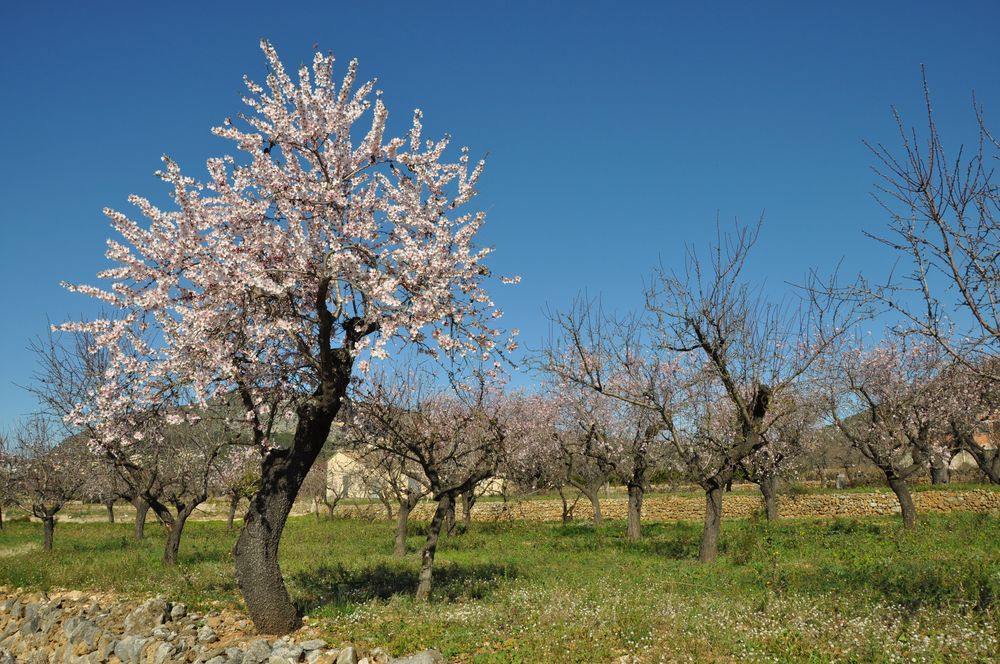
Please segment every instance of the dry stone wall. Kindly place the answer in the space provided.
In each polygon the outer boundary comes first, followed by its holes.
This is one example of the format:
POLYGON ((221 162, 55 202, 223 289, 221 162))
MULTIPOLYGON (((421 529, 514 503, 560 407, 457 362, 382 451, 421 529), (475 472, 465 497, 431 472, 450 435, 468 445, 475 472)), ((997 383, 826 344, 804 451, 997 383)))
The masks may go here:
MULTIPOLYGON (((890 492, 867 492, 819 493, 779 496, 778 507, 780 517, 853 517, 898 514, 900 510, 896 496, 890 492)), ((918 512, 943 512, 962 511, 986 513, 1000 511, 1000 491, 984 489, 956 491, 938 490, 913 492, 913 498, 918 512)), ((475 521, 494 522, 512 520, 541 521, 560 521, 562 517, 562 503, 556 500, 511 500, 507 502, 479 502, 474 506, 472 516, 475 521)), ((650 521, 702 520, 706 504, 703 498, 671 495, 648 495, 643 504, 643 519, 650 521)), ((756 496, 740 495, 725 495, 723 501, 723 516, 729 518, 748 518, 763 510, 762 499, 756 496)), ((337 506, 337 513, 342 516, 373 519, 384 518, 385 512, 381 504, 342 505, 337 506)), ((623 497, 609 497, 601 500, 602 516, 607 519, 627 519, 627 500, 623 497)), ((430 521, 435 505, 425 500, 412 511, 412 519, 430 521)), ((575 507, 574 516, 577 520, 592 520, 592 512, 589 502, 580 500, 575 507)))
POLYGON ((289 636, 278 638, 253 635, 251 625, 244 615, 231 611, 213 612, 203 616, 189 611, 183 604, 170 603, 158 596, 137 604, 106 594, 72 592, 34 593, 0 587, 0 664, 293 664, 303 662, 307 664, 443 664, 441 653, 431 650, 396 659, 380 647, 365 653, 350 643, 331 648, 307 628, 289 636))

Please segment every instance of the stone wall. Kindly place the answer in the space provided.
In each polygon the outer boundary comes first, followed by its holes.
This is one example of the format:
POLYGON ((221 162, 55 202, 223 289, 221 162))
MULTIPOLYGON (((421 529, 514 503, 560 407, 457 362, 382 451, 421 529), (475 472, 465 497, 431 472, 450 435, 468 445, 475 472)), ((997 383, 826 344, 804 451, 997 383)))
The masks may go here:
POLYGON ((383 648, 361 653, 351 643, 332 648, 307 627, 293 635, 280 638, 255 636, 246 616, 228 610, 201 615, 191 612, 182 604, 172 604, 161 598, 152 598, 138 604, 106 594, 71 592, 34 593, 0 587, 0 664, 166 664, 181 663, 204 664, 292 664, 302 662, 309 664, 442 664, 444 660, 436 650, 394 660, 383 648))
MULTIPOLYGON (((851 517, 898 514, 900 510, 896 496, 890 492, 867 492, 817 493, 780 496, 778 502, 779 515, 783 517, 825 517, 846 516, 851 517)), ((949 512, 953 511, 992 512, 1000 510, 1000 491, 984 489, 957 491, 937 490, 912 492, 917 512, 949 512)), ((557 500, 511 500, 507 502, 478 502, 473 509, 473 520, 491 522, 510 520, 545 521, 561 521, 562 503, 557 500)), ((648 495, 643 504, 643 519, 650 521, 703 520, 705 501, 700 497, 655 494, 648 495)), ((730 518, 746 518, 763 511, 762 499, 756 496, 725 494, 723 501, 723 516, 730 518)), ((346 505, 337 506, 337 514, 346 517, 377 519, 386 517, 382 504, 346 505)), ((601 500, 602 516, 607 519, 626 519, 627 503, 624 497, 613 496, 601 500)), ((425 500, 414 509, 412 516, 415 520, 430 520, 435 505, 425 500)), ((581 500, 576 504, 574 515, 577 520, 592 520, 592 512, 589 501, 581 500)))

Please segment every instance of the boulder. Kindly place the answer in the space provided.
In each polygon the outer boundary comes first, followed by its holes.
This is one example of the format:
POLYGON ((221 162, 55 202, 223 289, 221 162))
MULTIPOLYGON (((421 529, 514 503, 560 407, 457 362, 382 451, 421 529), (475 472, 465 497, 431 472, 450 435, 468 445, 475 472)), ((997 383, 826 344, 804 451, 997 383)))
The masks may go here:
POLYGON ((169 606, 164 599, 157 597, 145 602, 129 613, 124 622, 125 634, 131 634, 144 635, 152 633, 155 628, 164 624, 169 616, 169 606))

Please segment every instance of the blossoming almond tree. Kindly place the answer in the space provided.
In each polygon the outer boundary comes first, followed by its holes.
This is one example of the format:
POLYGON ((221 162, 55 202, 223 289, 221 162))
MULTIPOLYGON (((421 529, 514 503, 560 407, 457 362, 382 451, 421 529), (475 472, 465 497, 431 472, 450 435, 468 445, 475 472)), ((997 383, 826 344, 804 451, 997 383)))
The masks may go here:
POLYGON ((154 411, 165 401, 204 402, 221 393, 237 393, 261 457, 261 484, 251 503, 234 552, 238 583, 256 628, 272 634, 295 630, 300 621, 278 566, 278 543, 298 488, 323 445, 343 401, 356 361, 363 372, 369 360, 385 358, 400 344, 412 344, 429 353, 489 356, 506 342, 494 325, 500 314, 485 290, 487 249, 476 249, 472 241, 485 219, 483 212, 462 212, 474 195, 484 162, 471 166, 466 149, 454 163, 443 160, 449 140, 424 141, 420 111, 415 111, 408 137, 386 137, 388 111, 371 81, 356 87, 357 62, 350 63, 339 86, 333 79, 333 57, 317 53, 311 65, 290 76, 269 42, 261 45, 271 71, 264 86, 246 79, 248 112, 237 123, 227 119, 214 133, 233 142, 239 155, 210 159, 205 182, 188 177, 169 157, 159 175, 172 189, 173 207, 166 210, 139 196, 129 198, 146 220, 143 224, 116 210, 106 211, 121 239, 109 240, 107 256, 116 265, 100 274, 111 287, 71 286, 73 290, 97 297, 118 316, 68 328, 89 331, 109 354, 109 369, 93 409, 78 409, 72 419, 89 423, 99 438, 128 438, 134 414, 154 411), (286 403, 297 419, 292 443, 278 447, 268 434, 268 422, 276 418, 274 403, 286 403))
POLYGON ((869 349, 856 337, 841 345, 838 353, 825 357, 823 365, 828 377, 828 407, 834 423, 850 444, 882 472, 899 501, 904 526, 908 528, 915 526, 916 512, 907 481, 935 460, 947 457, 949 446, 949 382, 940 379, 947 364, 946 351, 932 342, 911 342, 904 339, 889 339, 869 349))
POLYGON ((70 501, 80 498, 94 460, 86 452, 84 442, 78 439, 62 440, 58 433, 58 428, 51 425, 43 416, 35 415, 18 426, 14 434, 14 450, 9 460, 13 489, 11 493, 15 503, 43 523, 43 550, 52 551, 56 515, 70 501))
MULTIPOLYGON (((552 319, 558 333, 543 354, 542 369, 552 377, 554 389, 577 440, 567 451, 575 447, 594 464, 584 464, 595 479, 605 472, 621 481, 628 489, 628 514, 627 537, 632 540, 640 540, 642 504, 651 472, 661 464, 668 445, 669 429, 667 425, 676 406, 679 365, 674 362, 673 353, 652 353, 638 319, 616 320, 604 315, 598 303, 579 300, 569 310, 554 314, 552 319)), ((601 519, 595 492, 590 494, 595 513, 595 523, 601 519)))
POLYGON ((418 369, 393 378, 381 372, 357 393, 352 405, 352 420, 347 432, 355 446, 380 449, 395 455, 407 464, 419 469, 437 506, 428 529, 426 542, 421 554, 421 565, 415 597, 418 601, 428 601, 431 589, 434 558, 441 530, 458 497, 479 483, 494 476, 502 460, 507 438, 519 436, 523 429, 523 404, 506 396, 500 387, 489 385, 479 376, 470 381, 453 381, 451 386, 439 386, 434 375, 418 369))

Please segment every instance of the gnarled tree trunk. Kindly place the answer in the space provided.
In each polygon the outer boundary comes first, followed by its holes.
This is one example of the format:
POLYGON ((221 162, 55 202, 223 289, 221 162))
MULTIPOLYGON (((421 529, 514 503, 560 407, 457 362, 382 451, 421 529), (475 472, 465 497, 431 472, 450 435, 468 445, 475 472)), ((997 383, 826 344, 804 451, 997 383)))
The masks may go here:
POLYGON ((397 522, 393 555, 396 557, 403 557, 406 553, 406 541, 408 530, 408 522, 409 516, 412 510, 416 505, 420 497, 420 493, 408 487, 406 497, 400 502, 397 514, 397 522))
POLYGON ((419 573, 418 584, 414 600, 421 602, 428 601, 432 585, 432 572, 437 543, 442 526, 449 512, 453 514, 454 500, 450 494, 445 494, 440 498, 428 530, 427 539, 421 555, 421 567, 419 573))
POLYGON ((599 490, 580 489, 590 501, 593 515, 593 522, 595 526, 599 526, 603 522, 599 497, 599 490))
POLYGON ((105 505, 107 513, 108 522, 114 525, 115 521, 114 507, 115 501, 111 501, 105 502, 105 505))
POLYGON ((931 474, 931 481, 933 485, 948 484, 950 481, 950 469, 947 460, 937 460, 931 464, 930 470, 931 474))
POLYGON ((135 498, 132 502, 136 512, 134 527, 134 541, 142 541, 144 538, 144 529, 149 508, 149 504, 141 498, 135 498))
POLYGON ((174 565, 177 563, 179 548, 184 527, 188 518, 193 512, 195 505, 179 508, 173 523, 168 526, 167 538, 164 551, 163 562, 166 565, 174 565))
POLYGON ((448 508, 444 518, 445 531, 448 536, 454 535, 457 524, 456 517, 455 501, 450 499, 448 508))
POLYGON ((250 616, 259 632, 270 634, 285 634, 299 628, 300 617, 286 589, 278 561, 278 552, 281 535, 303 480, 318 456, 328 436, 349 378, 350 362, 346 359, 338 384, 324 385, 311 401, 299 408, 297 427, 291 447, 272 449, 262 460, 260 486, 250 502, 240 535, 233 549, 237 581, 250 616))
POLYGON ((632 541, 638 541, 641 537, 641 513, 644 494, 642 485, 630 484, 628 487, 628 513, 627 538, 632 541))
POLYGON ((758 483, 763 499, 766 519, 769 521, 777 520, 779 516, 778 512, 777 477, 773 474, 765 474, 758 483))
POLYGON ((471 526, 472 516, 472 509, 477 499, 473 488, 470 488, 462 493, 463 524, 467 532, 471 526))
POLYGON ((913 528, 916 522, 916 511, 909 488, 905 480, 894 476, 890 476, 887 478, 891 489, 896 496, 900 505, 904 528, 913 528))
POLYGON ((579 498, 579 493, 575 500, 571 503, 568 501, 563 487, 559 487, 558 492, 560 496, 562 504, 561 522, 563 526, 567 525, 572 521, 575 507, 579 498))
POLYGON ((44 538, 43 543, 43 550, 47 552, 51 552, 53 548, 53 541, 55 520, 53 515, 46 515, 42 517, 44 538))
POLYGON ((703 531, 700 545, 699 560, 704 563, 716 560, 718 553, 718 543, 721 525, 722 509, 723 485, 712 483, 706 491, 706 508, 703 531))
POLYGON ((239 494, 232 494, 230 497, 229 511, 227 517, 227 530, 231 531, 233 528, 234 522, 240 499, 239 494))

